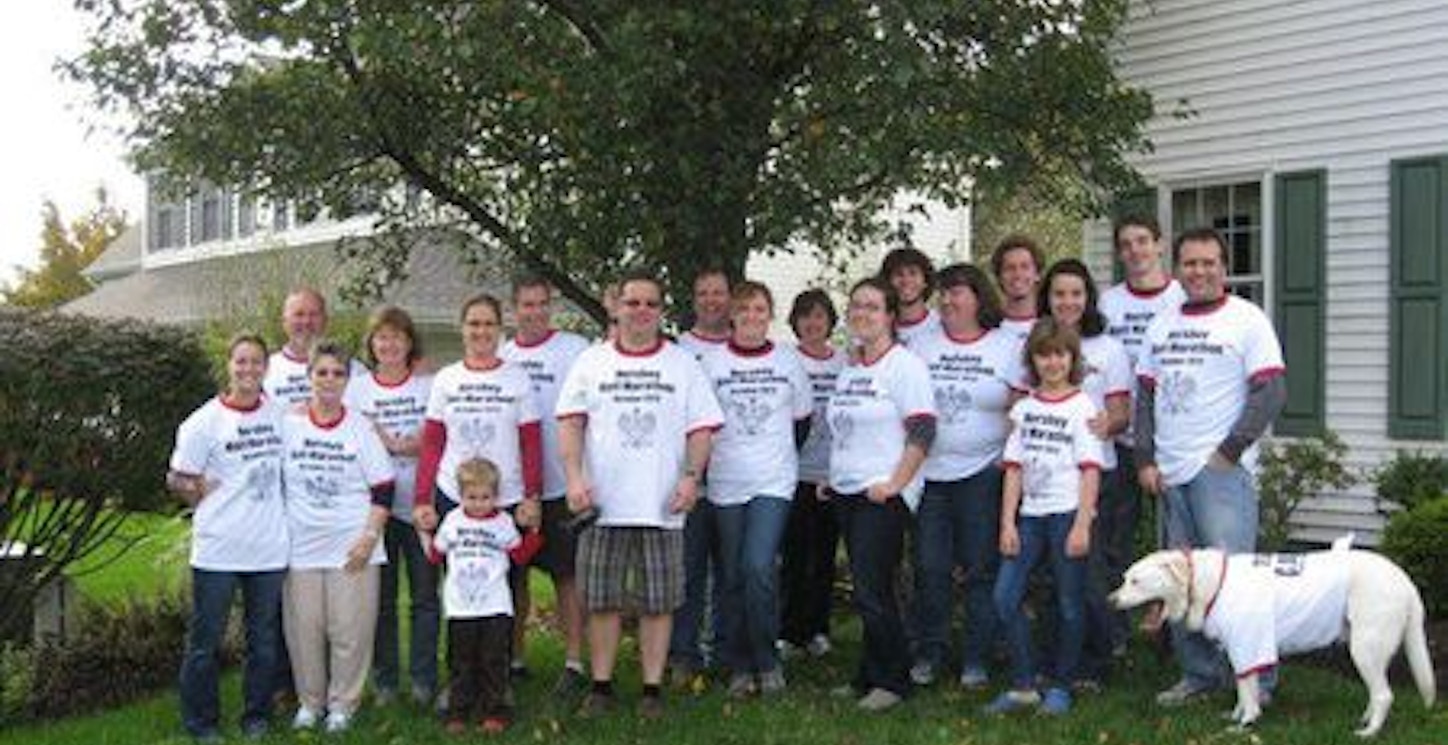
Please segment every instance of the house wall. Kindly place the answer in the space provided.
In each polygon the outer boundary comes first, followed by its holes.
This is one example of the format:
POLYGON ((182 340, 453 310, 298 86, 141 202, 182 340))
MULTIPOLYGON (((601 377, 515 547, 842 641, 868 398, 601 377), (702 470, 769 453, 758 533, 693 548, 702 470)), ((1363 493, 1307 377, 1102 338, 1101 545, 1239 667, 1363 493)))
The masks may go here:
MULTIPOLYGON (((1134 162, 1158 193, 1158 214, 1164 226, 1171 225, 1171 188, 1261 178, 1267 257, 1272 252, 1272 176, 1315 168, 1326 170, 1326 424, 1351 445, 1350 465, 1369 469, 1399 449, 1445 452, 1444 442, 1392 441, 1387 434, 1388 411, 1389 163, 1401 157, 1448 154, 1448 4, 1438 0, 1153 0, 1135 3, 1120 42, 1119 71, 1125 80, 1152 92, 1159 112, 1147 128, 1156 150, 1134 162)), ((1364 530, 1372 541, 1383 523, 1367 483, 1343 494, 1323 494, 1298 510, 1298 538, 1323 541, 1347 529, 1364 530)), ((1098 222, 1087 227, 1088 254, 1099 276, 1110 276, 1110 227, 1098 222)))

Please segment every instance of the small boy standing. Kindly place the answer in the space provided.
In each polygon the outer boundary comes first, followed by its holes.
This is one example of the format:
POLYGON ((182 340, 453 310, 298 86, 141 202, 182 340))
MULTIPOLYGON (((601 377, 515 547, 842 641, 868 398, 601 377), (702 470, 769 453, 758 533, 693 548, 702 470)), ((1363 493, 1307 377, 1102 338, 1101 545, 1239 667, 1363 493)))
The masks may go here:
POLYGON ((461 498, 460 508, 449 511, 432 541, 432 560, 439 562, 446 555, 447 569, 443 587, 443 603, 448 625, 448 661, 451 683, 446 729, 451 734, 464 734, 469 716, 480 717, 479 729, 488 734, 502 733, 510 725, 512 715, 509 685, 514 607, 508 580, 510 564, 525 565, 542 545, 536 503, 524 500, 513 516, 497 507, 498 468, 486 459, 476 458, 460 463, 457 474, 461 498))

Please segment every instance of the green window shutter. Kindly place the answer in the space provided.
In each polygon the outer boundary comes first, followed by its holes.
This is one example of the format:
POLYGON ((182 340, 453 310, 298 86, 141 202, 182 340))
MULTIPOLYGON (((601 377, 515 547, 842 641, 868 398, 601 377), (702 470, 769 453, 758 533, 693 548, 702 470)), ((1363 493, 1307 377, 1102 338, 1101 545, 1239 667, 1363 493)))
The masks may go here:
MULTIPOLYGON (((1160 219, 1157 210, 1157 188, 1147 187, 1142 189, 1118 194, 1112 206, 1110 216, 1114 227, 1115 221, 1127 215, 1145 215, 1160 219)), ((1114 233, 1111 237, 1110 249, 1112 258, 1112 277, 1114 284, 1125 280, 1125 272, 1116 253, 1114 233)), ((1163 236, 1169 242, 1169 236, 1163 236)))
POLYGON ((1442 440, 1448 428, 1448 363, 1444 337, 1448 330, 1448 305, 1443 296, 1448 287, 1448 156, 1394 161, 1391 166, 1390 206, 1390 334, 1389 435, 1394 438, 1442 440))
POLYGON ((1323 432, 1325 413, 1326 199, 1326 172, 1320 170, 1278 175, 1274 191, 1274 318, 1286 362, 1288 399, 1275 425, 1278 434, 1301 436, 1317 434, 1323 432))

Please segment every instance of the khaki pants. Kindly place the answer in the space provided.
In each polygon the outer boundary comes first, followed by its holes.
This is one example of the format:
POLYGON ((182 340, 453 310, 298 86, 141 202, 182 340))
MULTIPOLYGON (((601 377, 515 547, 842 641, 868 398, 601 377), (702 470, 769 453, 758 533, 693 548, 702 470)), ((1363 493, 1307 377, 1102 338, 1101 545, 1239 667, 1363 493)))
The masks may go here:
POLYGON ((340 569, 292 569, 287 574, 283 608, 284 629, 300 704, 316 712, 328 711, 351 715, 358 707, 371 663, 379 600, 379 566, 371 565, 356 574, 340 569))

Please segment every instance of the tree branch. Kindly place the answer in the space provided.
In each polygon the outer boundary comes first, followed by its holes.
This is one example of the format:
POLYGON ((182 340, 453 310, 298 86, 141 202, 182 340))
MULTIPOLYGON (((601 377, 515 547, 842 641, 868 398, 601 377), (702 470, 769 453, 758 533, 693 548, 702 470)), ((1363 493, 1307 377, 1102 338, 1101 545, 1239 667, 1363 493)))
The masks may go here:
POLYGON ((592 17, 588 17, 584 4, 567 0, 540 0, 540 6, 558 15, 582 38, 587 42, 592 51, 601 55, 611 54, 611 48, 601 29, 592 17))

